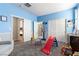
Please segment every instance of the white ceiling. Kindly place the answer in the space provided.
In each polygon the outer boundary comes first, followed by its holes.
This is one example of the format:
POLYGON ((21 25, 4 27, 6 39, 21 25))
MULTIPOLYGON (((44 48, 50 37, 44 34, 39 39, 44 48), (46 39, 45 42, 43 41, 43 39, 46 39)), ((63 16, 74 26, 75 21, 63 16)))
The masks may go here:
POLYGON ((22 4, 17 4, 19 5, 23 8, 27 10, 37 16, 47 15, 48 14, 58 12, 72 8, 77 4, 73 3, 29 3, 33 6, 29 7, 24 6, 23 2, 22 4))

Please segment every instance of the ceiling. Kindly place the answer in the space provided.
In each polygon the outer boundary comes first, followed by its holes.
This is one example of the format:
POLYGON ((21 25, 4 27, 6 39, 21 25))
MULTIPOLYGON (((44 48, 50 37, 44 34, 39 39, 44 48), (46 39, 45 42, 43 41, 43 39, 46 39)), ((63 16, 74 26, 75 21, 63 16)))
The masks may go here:
POLYGON ((17 5, 25 9, 26 10, 27 10, 37 16, 48 15, 46 14, 54 13, 66 10, 72 8, 77 4, 73 3, 30 3, 31 5, 31 7, 27 7, 22 3, 18 4, 17 5))

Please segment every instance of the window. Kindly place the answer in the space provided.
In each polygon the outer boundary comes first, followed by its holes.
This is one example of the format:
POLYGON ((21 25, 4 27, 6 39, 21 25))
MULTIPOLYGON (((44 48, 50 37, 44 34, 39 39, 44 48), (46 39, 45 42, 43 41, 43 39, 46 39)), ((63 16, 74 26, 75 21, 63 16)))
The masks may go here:
POLYGON ((7 17, 5 16, 0 16, 0 21, 2 21, 6 22, 7 21, 7 17))

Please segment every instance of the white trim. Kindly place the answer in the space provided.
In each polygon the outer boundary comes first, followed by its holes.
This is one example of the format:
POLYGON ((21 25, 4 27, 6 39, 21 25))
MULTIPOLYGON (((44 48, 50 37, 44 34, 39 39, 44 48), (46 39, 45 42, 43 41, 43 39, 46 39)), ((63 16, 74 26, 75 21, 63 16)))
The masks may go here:
POLYGON ((11 38, 11 32, 6 32, 4 33, 0 33, 1 42, 2 41, 11 41, 11 44, 5 45, 0 45, 1 50, 0 51, 0 56, 3 56, 1 55, 5 56, 4 55, 7 56, 13 51, 14 44, 12 38, 11 40, 12 36, 11 38), (3 54, 3 52, 4 52, 4 53, 3 54))
MULTIPOLYGON (((14 17, 20 18, 26 20, 24 19, 29 19, 21 16, 13 15, 11 15, 11 18, 14 17)), ((31 21, 33 21, 32 19, 31 21)), ((13 21, 13 20, 12 19, 12 21, 13 21)))
POLYGON ((15 17, 23 19, 26 19, 24 17, 13 15, 11 15, 11 17, 15 17))

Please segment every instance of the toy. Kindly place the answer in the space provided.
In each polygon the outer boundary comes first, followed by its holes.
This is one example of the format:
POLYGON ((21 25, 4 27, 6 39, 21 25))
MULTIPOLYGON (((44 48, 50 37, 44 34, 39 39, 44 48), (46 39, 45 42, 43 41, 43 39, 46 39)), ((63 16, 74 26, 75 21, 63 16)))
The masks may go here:
POLYGON ((66 43, 65 45, 64 43, 61 49, 61 51, 62 55, 63 55, 67 56, 72 55, 72 50, 70 45, 66 43))
POLYGON ((45 45, 41 50, 41 52, 42 52, 47 55, 50 55, 50 51, 52 47, 53 42, 54 44, 54 38, 56 37, 52 36, 49 36, 49 37, 45 45))

